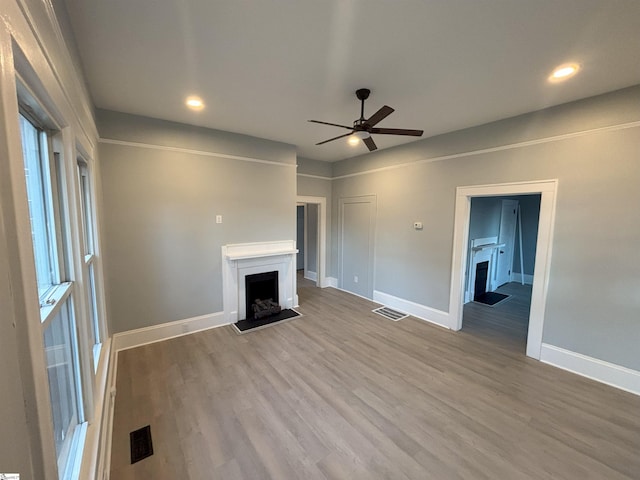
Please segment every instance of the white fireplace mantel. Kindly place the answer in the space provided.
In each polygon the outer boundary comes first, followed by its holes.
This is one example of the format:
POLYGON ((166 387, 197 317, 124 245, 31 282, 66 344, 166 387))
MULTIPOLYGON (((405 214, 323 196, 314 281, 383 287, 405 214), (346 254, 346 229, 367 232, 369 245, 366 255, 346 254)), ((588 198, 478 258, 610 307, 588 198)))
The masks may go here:
POLYGON ((278 271, 278 283, 279 297, 278 302, 282 308, 292 308, 298 305, 296 290, 296 255, 298 251, 294 240, 277 241, 222 245, 223 301, 225 319, 229 323, 235 323, 239 320, 246 318, 245 291, 245 276, 272 271, 278 271))

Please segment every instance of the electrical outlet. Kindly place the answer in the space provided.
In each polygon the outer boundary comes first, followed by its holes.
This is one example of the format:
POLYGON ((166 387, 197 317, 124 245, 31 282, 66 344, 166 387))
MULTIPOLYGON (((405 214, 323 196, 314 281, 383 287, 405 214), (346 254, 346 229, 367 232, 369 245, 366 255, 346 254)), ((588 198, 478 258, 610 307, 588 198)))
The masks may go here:
POLYGON ((422 230, 423 228, 423 223, 421 222, 414 222, 414 224, 413 225, 415 230, 422 230))
POLYGON ((216 224, 222 224, 222 215, 216 215, 216 224))
POLYGON ((354 276, 354 283, 358 283, 359 279, 358 280, 358 276, 354 276))

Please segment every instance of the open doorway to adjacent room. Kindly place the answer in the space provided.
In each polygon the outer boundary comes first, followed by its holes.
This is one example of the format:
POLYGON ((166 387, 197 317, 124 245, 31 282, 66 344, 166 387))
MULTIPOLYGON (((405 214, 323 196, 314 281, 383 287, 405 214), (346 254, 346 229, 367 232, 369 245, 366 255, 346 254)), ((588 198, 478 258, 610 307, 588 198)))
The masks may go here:
MULTIPOLYGON (((512 262, 510 275, 515 282, 510 282, 505 285, 529 280, 532 284, 528 309, 528 323, 525 329, 526 355, 540 360, 545 317, 545 313, 551 258, 558 180, 551 179, 522 182, 458 187, 456 191, 451 288, 449 311, 451 329, 460 331, 463 327, 463 315, 466 305, 475 298, 476 280, 468 275, 469 271, 477 276, 479 271, 473 268, 480 262, 473 258, 470 251, 494 250, 494 256, 500 255, 498 248, 501 248, 499 231, 485 237, 471 232, 471 217, 472 201, 477 198, 488 197, 503 197, 507 200, 522 196, 533 196, 537 197, 534 201, 539 204, 539 210, 532 277, 528 277, 526 268, 522 267, 514 273, 512 262), (487 243, 486 238, 495 237, 487 243)), ((486 278, 485 291, 495 286, 496 290, 507 287, 498 284, 490 261, 486 268, 486 278), (494 277, 494 284, 489 283, 494 277)), ((513 248, 517 266, 525 264, 520 262, 519 255, 513 248)), ((496 308, 477 305, 490 311, 495 312, 496 308)), ((504 207, 500 198, 500 212, 504 207)), ((522 228, 524 242, 524 224, 522 228)), ((469 323, 468 316, 464 321, 469 323)))
POLYGON ((487 341, 522 353, 526 350, 540 210, 541 194, 530 195, 474 197, 471 201, 465 282, 465 303, 463 309, 463 331, 479 337, 487 341))
POLYGON ((297 288, 314 287, 320 287, 325 286, 326 222, 326 198, 320 197, 299 196, 297 199, 296 214, 297 236, 296 241, 298 252, 296 259, 297 267, 297 288))

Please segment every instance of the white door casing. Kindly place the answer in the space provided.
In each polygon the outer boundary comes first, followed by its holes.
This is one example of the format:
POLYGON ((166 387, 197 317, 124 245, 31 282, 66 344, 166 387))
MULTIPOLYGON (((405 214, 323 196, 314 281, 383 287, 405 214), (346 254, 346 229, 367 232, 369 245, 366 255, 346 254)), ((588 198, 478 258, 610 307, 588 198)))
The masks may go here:
POLYGON ((501 184, 457 187, 454 222, 453 254, 449 309, 450 328, 457 330, 462 329, 462 320, 469 230, 470 206, 472 197, 537 194, 541 194, 539 222, 535 260, 526 354, 540 360, 546 302, 549 281, 558 181, 557 179, 501 184))
POLYGON ((297 204, 314 204, 318 206, 318 211, 317 213, 318 219, 317 257, 317 272, 316 286, 323 288, 329 286, 330 282, 326 275, 327 270, 326 265, 326 251, 327 207, 327 201, 325 197, 307 196, 297 196, 297 204))

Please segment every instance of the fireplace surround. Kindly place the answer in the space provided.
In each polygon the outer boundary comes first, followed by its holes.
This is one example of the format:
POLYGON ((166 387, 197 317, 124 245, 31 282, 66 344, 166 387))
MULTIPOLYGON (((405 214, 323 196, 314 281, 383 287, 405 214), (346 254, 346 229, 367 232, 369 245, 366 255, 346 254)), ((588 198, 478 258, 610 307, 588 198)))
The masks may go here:
POLYGON ((288 309, 298 306, 296 291, 296 255, 298 251, 294 240, 277 241, 235 244, 222 245, 223 294, 223 301, 225 321, 231 324, 247 318, 246 291, 245 276, 277 271, 278 282, 277 286, 278 298, 274 300, 284 309, 288 309))

